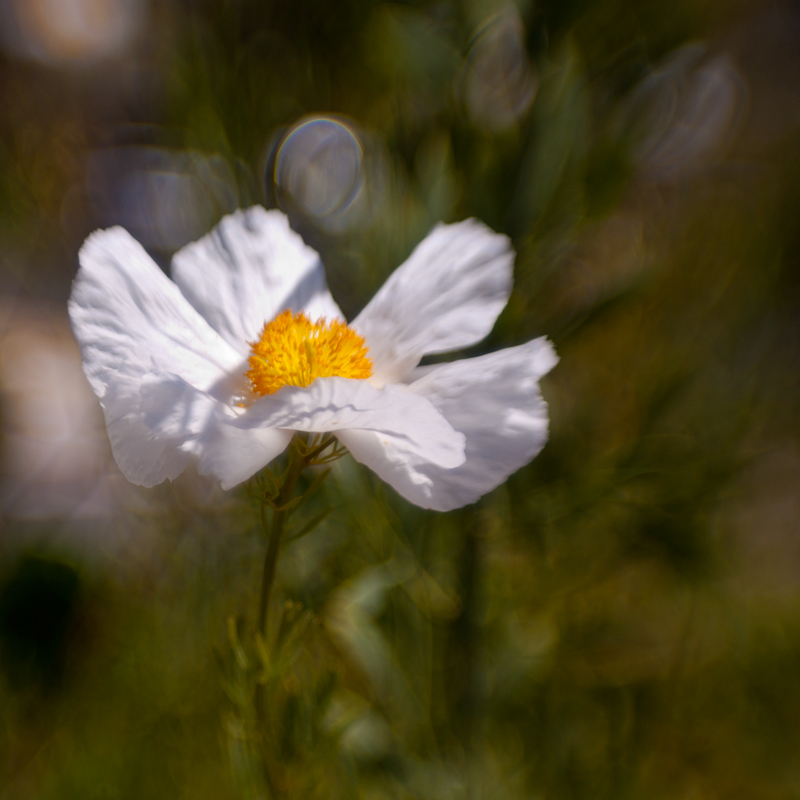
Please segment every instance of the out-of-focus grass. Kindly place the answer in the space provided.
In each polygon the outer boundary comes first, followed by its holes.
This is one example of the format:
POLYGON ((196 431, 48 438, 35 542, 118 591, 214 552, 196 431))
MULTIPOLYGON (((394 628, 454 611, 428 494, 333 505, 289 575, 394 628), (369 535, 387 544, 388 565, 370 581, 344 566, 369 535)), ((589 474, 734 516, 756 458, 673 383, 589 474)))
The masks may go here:
POLYGON ((270 767, 288 797, 792 798, 798 794, 800 531, 797 362, 800 81, 800 19, 793 9, 746 3, 581 2, 507 6, 486 2, 289 4, 243 1, 153 5, 141 36, 112 62, 35 64, 8 52, 0 66, 0 240, 3 342, 28 335, 17 309, 64 307, 81 239, 97 225, 138 225, 160 263, 169 263, 168 243, 234 204, 286 202, 273 178, 282 136, 309 114, 336 118, 360 140, 367 203, 331 221, 289 205, 293 224, 322 255, 336 299, 351 317, 435 222, 475 215, 512 237, 518 254, 513 298, 479 353, 548 334, 562 360, 542 385, 551 410, 551 439, 540 457, 475 506, 441 516, 411 507, 350 459, 338 462, 304 517, 332 508, 322 525, 283 549, 271 636, 278 658, 265 664, 253 640, 255 598, 264 550, 255 507, 244 489, 226 495, 195 475, 150 491, 114 484, 112 466, 98 462, 73 485, 82 494, 95 479, 104 493, 65 504, 71 484, 23 461, 19 438, 64 460, 77 412, 54 402, 60 387, 18 379, 14 358, 1 361, 4 531, 0 547, 0 796, 5 798, 262 797, 267 791, 251 707, 260 680, 270 696, 270 767), (20 512, 9 492, 26 484, 48 510, 20 512), (163 198, 175 175, 185 204, 163 198))

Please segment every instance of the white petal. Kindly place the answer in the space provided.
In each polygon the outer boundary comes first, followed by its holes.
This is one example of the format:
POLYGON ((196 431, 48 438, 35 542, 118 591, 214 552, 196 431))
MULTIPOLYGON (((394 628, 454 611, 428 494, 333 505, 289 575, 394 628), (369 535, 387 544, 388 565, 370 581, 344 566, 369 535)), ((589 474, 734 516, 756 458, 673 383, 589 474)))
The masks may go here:
POLYGON ((205 317, 213 328, 244 356, 250 351, 247 343, 258 339, 262 326, 288 307, 297 312, 304 309, 313 322, 319 317, 344 318, 327 289, 323 268, 317 253, 303 242, 302 238, 290 228, 287 217, 278 210, 267 211, 258 205, 225 217, 208 235, 180 250, 172 259, 172 277, 191 304, 205 317))
POLYGON ((189 457, 176 449, 194 433, 184 430, 160 430, 147 424, 143 398, 143 385, 158 386, 160 380, 181 380, 196 391, 218 394, 242 363, 239 355, 213 331, 134 239, 122 227, 92 233, 78 254, 81 266, 74 283, 69 308, 72 326, 81 348, 85 373, 102 404, 115 459, 126 477, 134 483, 150 486, 181 473, 189 457))
POLYGON ((226 424, 238 417, 233 408, 194 388, 176 375, 145 380, 140 389, 141 401, 130 421, 139 420, 139 425, 128 430, 109 424, 109 433, 135 433, 158 442, 165 450, 164 455, 174 467, 174 474, 160 475, 156 470, 150 476, 147 464, 135 459, 147 453, 138 453, 138 441, 120 448, 127 468, 139 477, 138 484, 151 486, 167 477, 174 478, 186 465, 190 455, 197 456, 200 474, 213 474, 220 480, 223 489, 229 489, 245 480, 279 455, 292 439, 293 431, 266 428, 258 429, 241 428, 226 424))
POLYGON ((547 406, 540 393, 538 379, 552 368, 558 360, 551 344, 544 337, 529 343, 477 358, 458 361, 432 370, 407 388, 431 401, 456 429, 466 434, 466 462, 455 469, 445 470, 432 466, 421 468, 431 480, 433 488, 428 507, 442 511, 458 508, 473 502, 503 482, 513 473, 533 459, 546 443, 548 432, 547 406))
POLYGON ((73 330, 81 347, 85 372, 96 393, 102 400, 108 385, 120 376, 140 379, 147 373, 167 372, 177 374, 198 388, 208 391, 241 363, 241 357, 214 332, 132 236, 123 229, 118 227, 93 233, 86 241, 79 254, 80 268, 73 285, 69 308, 73 330))
POLYGON ((222 477, 224 489, 250 476, 269 460, 254 459, 238 472, 221 473, 219 464, 234 463, 254 432, 275 429, 315 432, 334 432, 344 444, 356 429, 376 438, 380 452, 361 459, 358 452, 351 452, 399 490, 397 483, 417 480, 428 482, 424 475, 418 475, 417 468, 422 465, 450 468, 463 463, 464 436, 455 431, 429 401, 400 387, 390 386, 378 389, 366 382, 342 378, 319 378, 306 388, 284 387, 274 394, 263 397, 240 416, 220 421, 214 448, 215 465, 201 459, 201 468, 222 477))
POLYGON ((199 473, 213 475, 220 480, 222 488, 226 490, 230 489, 246 480, 269 463, 287 447, 293 436, 293 431, 273 428, 243 428, 220 421, 209 432, 199 459, 199 473))
POLYGON ((146 378, 139 387, 141 417, 148 429, 166 439, 172 440, 186 452, 198 453, 202 448, 201 438, 213 424, 216 413, 235 413, 230 408, 207 393, 197 389, 178 376, 162 375, 146 378))
POLYGON ((507 237, 493 232, 481 222, 470 219, 451 225, 439 225, 420 243, 407 260, 390 277, 353 323, 353 327, 365 338, 375 369, 373 380, 378 383, 401 381, 418 363, 424 354, 445 352, 470 346, 487 336, 508 300, 512 286, 514 252, 507 237))
POLYGON ((139 393, 140 383, 123 379, 110 385, 102 402, 105 416, 108 435, 115 460, 123 475, 132 483, 150 488, 166 479, 173 480, 184 470, 190 460, 190 454, 180 449, 180 442, 150 429, 144 421, 139 393))

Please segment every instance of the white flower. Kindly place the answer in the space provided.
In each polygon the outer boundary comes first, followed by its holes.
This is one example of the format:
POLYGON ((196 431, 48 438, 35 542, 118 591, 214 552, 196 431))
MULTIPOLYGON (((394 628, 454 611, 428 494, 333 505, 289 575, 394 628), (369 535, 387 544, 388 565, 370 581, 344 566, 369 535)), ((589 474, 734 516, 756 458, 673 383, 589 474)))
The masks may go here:
POLYGON ((544 338, 491 354, 430 367, 417 368, 423 355, 462 349, 486 337, 511 294, 513 251, 507 238, 475 220, 437 226, 395 272, 349 327, 337 326, 355 341, 364 343, 369 361, 366 377, 316 377, 308 385, 289 385, 259 396, 246 376, 256 342, 272 335, 267 324, 288 308, 311 319, 344 320, 327 288, 319 255, 291 230, 284 214, 255 207, 225 217, 211 233, 173 256, 171 282, 140 245, 121 227, 94 232, 80 249, 80 267, 68 306, 86 374, 99 396, 116 464, 131 482, 145 486, 176 478, 193 458, 201 473, 215 475, 226 490, 266 466, 288 446, 294 432, 333 432, 354 458, 372 469, 407 500, 430 509, 454 509, 475 501, 533 458, 547 441, 547 407, 539 392, 538 379, 555 365, 557 357, 544 338))

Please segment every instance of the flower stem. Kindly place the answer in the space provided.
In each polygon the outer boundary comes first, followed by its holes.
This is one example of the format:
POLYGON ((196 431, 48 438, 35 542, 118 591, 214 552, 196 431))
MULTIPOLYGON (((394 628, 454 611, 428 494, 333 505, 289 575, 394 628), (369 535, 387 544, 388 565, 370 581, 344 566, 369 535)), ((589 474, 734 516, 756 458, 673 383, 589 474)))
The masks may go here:
MULTIPOLYGON (((270 479, 273 490, 261 497, 261 520, 263 529, 269 536, 263 569, 258 612, 258 635, 262 636, 265 649, 270 650, 268 633, 270 600, 275 579, 279 550, 289 517, 295 510, 301 498, 295 498, 300 477, 306 467, 328 463, 342 454, 336 450, 327 456, 322 454, 334 441, 330 434, 320 435, 309 435, 307 443, 296 436, 289 451, 289 460, 285 471, 280 478, 274 475, 270 479), (271 522, 267 522, 267 505, 272 507, 271 522)), ((269 728, 267 695, 269 678, 265 677, 256 683, 254 701, 258 728, 264 745, 262 767, 270 797, 276 799, 285 797, 279 762, 268 743, 272 737, 268 735, 269 728)))
MULTIPOLYGON (((268 546, 263 568, 259 607, 258 629, 266 641, 270 594, 274 581, 280 542, 283 534, 288 513, 286 506, 294 497, 298 482, 303 470, 308 465, 308 458, 297 448, 293 448, 290 455, 290 460, 285 480, 276 499, 271 521, 268 546)), ((266 523, 265 516, 265 505, 262 505, 262 524, 266 523)))
MULTIPOLYGON (((283 481, 273 505, 272 519, 269 528, 269 540, 263 568, 259 607, 258 630, 266 642, 270 598, 275 576, 278 554, 287 519, 294 509, 288 507, 294 498, 299 480, 304 469, 318 462, 316 460, 334 441, 329 433, 319 438, 310 436, 307 444, 296 438, 290 452, 288 467, 283 481)), ((261 509, 262 526, 267 532, 266 511, 266 503, 262 502, 261 509)))

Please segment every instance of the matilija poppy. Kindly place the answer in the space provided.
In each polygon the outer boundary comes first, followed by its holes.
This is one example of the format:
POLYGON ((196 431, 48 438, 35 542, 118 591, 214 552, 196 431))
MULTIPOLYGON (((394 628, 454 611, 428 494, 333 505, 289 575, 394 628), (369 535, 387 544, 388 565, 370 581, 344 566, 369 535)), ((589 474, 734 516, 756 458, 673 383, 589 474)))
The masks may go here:
POLYGON ((225 490, 234 487, 267 465, 287 447, 295 432, 333 433, 355 459, 369 467, 406 499, 425 508, 448 510, 470 504, 501 483, 538 453, 547 440, 548 416, 537 381, 558 362, 551 344, 544 338, 479 357, 419 368, 423 355, 458 350, 477 343, 489 333, 511 292, 514 254, 508 239, 474 219, 434 228, 349 326, 328 290, 319 256, 290 227, 283 213, 254 207, 225 217, 211 233, 182 249, 173 257, 170 280, 129 233, 120 227, 94 232, 84 243, 69 305, 73 329, 81 347, 84 370, 101 403, 115 460, 128 481, 148 487, 178 476, 194 458, 201 473, 216 476, 225 490))

